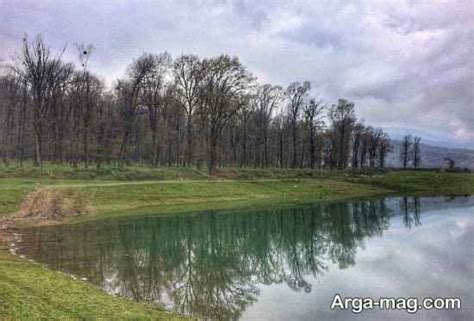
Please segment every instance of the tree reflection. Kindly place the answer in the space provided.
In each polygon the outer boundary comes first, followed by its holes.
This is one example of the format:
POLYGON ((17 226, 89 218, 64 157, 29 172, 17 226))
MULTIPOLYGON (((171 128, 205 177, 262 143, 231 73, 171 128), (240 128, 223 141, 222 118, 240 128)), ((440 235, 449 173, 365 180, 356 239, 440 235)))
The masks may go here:
MULTIPOLYGON (((357 249, 363 246, 366 239, 383 233, 388 227, 393 212, 387 205, 385 199, 373 200, 307 205, 293 208, 239 213, 227 213, 209 212, 190 215, 145 218, 49 228, 33 229, 25 234, 25 254, 60 269, 88 279, 112 293, 142 301, 156 303, 179 312, 212 319, 238 319, 244 309, 258 299, 260 284, 283 283, 295 291, 311 292, 313 285, 307 280, 309 276, 316 277, 326 272, 332 263, 342 269, 354 265, 357 249)), ((401 198, 401 207, 406 226, 419 224, 420 201, 416 199, 401 198)))
POLYGON ((414 197, 410 198, 406 197, 403 197, 401 202, 401 206, 403 218, 404 223, 407 228, 411 228, 412 224, 416 226, 422 225, 421 224, 419 217, 421 204, 420 206, 420 198, 418 197, 414 197))

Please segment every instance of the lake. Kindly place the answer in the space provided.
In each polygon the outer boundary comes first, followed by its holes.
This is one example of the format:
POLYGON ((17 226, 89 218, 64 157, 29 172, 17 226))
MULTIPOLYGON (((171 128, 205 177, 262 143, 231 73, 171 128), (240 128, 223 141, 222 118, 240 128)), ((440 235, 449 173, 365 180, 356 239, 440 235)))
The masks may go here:
POLYGON ((389 197, 385 198, 328 203, 319 203, 242 211, 212 211, 178 215, 133 217, 69 225, 23 229, 19 252, 50 267, 84 279, 112 294, 154 304, 179 313, 214 320, 474 320, 474 197, 448 198, 389 197), (463 301, 461 310, 424 310, 411 314, 403 310, 384 311, 376 309, 354 314, 349 310, 329 309, 336 293, 346 297, 418 297, 458 297, 463 301))

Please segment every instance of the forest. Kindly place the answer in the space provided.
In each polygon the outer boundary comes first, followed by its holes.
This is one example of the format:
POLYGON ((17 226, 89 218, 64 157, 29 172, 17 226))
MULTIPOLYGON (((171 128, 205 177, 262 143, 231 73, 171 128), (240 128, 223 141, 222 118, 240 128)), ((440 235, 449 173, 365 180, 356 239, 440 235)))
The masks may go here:
MULTIPOLYGON (((312 94, 312 86, 309 81, 294 82, 285 87, 260 83, 237 58, 226 55, 205 58, 186 53, 173 59, 168 52, 142 54, 128 65, 124 76, 114 82, 113 86, 107 86, 102 78, 91 71, 89 61, 94 58, 94 47, 90 45, 75 45, 76 63, 65 62, 63 58, 66 48, 56 54, 39 34, 31 41, 25 36, 22 47, 11 63, 3 68, 0 78, 0 156, 4 164, 32 161, 37 166, 42 166, 43 162, 68 163, 75 167, 102 166, 106 164, 126 165, 136 163, 152 166, 191 166, 208 169, 212 175, 218 168, 230 167, 344 169, 348 168, 384 168, 387 154, 391 152, 390 136, 382 129, 366 125, 356 117, 354 102, 342 98, 335 102, 327 102, 312 94)), ((404 136, 400 160, 403 167, 420 167, 420 137, 404 136)))

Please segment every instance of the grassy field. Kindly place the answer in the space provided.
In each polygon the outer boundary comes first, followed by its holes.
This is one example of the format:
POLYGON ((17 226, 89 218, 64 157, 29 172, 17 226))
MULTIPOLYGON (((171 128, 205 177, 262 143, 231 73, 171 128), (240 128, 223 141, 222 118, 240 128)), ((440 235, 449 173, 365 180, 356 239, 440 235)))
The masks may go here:
MULTIPOLYGON (((388 191, 369 185, 358 185, 340 180, 289 179, 279 180, 229 181, 170 181, 112 182, 108 181, 98 182, 90 182, 66 180, 51 181, 49 180, 41 181, 41 186, 54 186, 58 188, 75 188, 89 199, 94 210, 92 214, 85 217, 74 218, 73 220, 80 220, 96 218, 103 218, 118 215, 130 210, 134 210, 142 208, 153 208, 158 212, 165 212, 169 209, 180 208, 184 210, 197 208, 215 208, 231 206, 235 203, 256 203, 268 201, 289 202, 319 200, 332 200, 368 196, 383 193, 388 191)), ((22 198, 30 191, 34 190, 38 185, 34 183, 20 179, 0 179, 0 190, 5 192, 0 195, 0 213, 5 217, 12 216, 19 208, 22 198)))
MULTIPOLYGON (((56 179, 93 180, 133 181, 154 180, 198 180, 209 179, 207 172, 207 168, 185 167, 154 167, 134 165, 130 166, 122 167, 111 165, 98 168, 92 166, 88 168, 80 167, 75 168, 68 165, 55 165, 46 163, 42 168, 35 167, 30 163, 26 163, 22 166, 15 165, 5 166, 0 166, 0 178, 19 178, 42 179, 56 179)), ((269 168, 265 169, 251 168, 225 168, 227 169, 217 169, 216 174, 217 179, 254 179, 263 178, 267 179, 298 178, 311 178, 332 177, 343 172, 338 172, 318 171, 307 169, 269 168)))
MULTIPOLYGON (((182 212, 205 209, 233 208, 241 206, 264 206, 306 201, 335 200, 388 194, 429 196, 436 195, 459 195, 474 194, 474 173, 451 173, 431 171, 408 171, 378 172, 371 175, 321 171, 297 170, 264 170, 246 169, 220 171, 218 179, 210 179, 197 169, 154 169, 143 167, 88 169, 73 169, 69 167, 50 165, 41 170, 28 166, 21 168, 0 168, 0 219, 14 216, 26 194, 40 186, 75 189, 89 199, 94 211, 83 217, 68 219, 65 223, 135 214, 182 212)), ((150 307, 110 296, 84 282, 75 280, 63 274, 15 257, 0 248, 0 319, 103 319, 176 319, 173 315, 150 307)))
POLYGON ((474 194, 474 173, 454 173, 431 171, 394 171, 382 175, 362 176, 348 178, 347 180, 354 183, 374 186, 394 191, 398 194, 417 195, 424 196, 447 195, 457 196, 474 194))
MULTIPOLYGON (((302 198, 326 199, 330 196, 339 197, 353 190, 351 184, 333 179, 336 174, 327 172, 304 170, 274 169, 245 169, 220 171, 217 178, 210 179, 206 174, 194 168, 153 168, 140 166, 120 167, 111 166, 98 169, 73 168, 66 165, 45 165, 42 170, 26 163, 23 167, 16 166, 0 167, 0 217, 9 216, 18 211, 20 202, 26 194, 39 186, 51 186, 76 188, 89 194, 94 206, 102 216, 113 211, 121 211, 139 207, 154 206, 162 207, 179 205, 208 203, 210 205, 227 201, 253 201, 271 198, 276 198, 286 200, 302 198), (322 183, 312 182, 296 184, 292 181, 276 181, 275 180, 302 179, 314 178, 322 183), (344 193, 331 193, 336 190, 344 193), (243 182, 249 179, 253 182, 243 182)), ((373 193, 374 188, 365 188, 352 194, 362 196, 366 193, 373 193)))
POLYGON ((432 171, 406 171, 376 172, 370 175, 338 172, 279 169, 272 170, 268 169, 230 169, 219 172, 219 178, 210 179, 195 169, 133 167, 125 168, 112 167, 97 169, 74 168, 67 166, 48 165, 43 170, 27 165, 23 167, 0 167, 0 217, 9 217, 18 211, 20 203, 27 193, 38 187, 51 186, 76 189, 89 199, 94 210, 93 214, 72 220, 80 220, 102 218, 125 214, 130 211, 138 212, 142 209, 153 208, 157 213, 172 210, 186 210, 227 207, 265 202, 286 202, 326 200, 361 197, 386 193, 418 195, 459 195, 474 194, 474 173, 452 173, 432 171))

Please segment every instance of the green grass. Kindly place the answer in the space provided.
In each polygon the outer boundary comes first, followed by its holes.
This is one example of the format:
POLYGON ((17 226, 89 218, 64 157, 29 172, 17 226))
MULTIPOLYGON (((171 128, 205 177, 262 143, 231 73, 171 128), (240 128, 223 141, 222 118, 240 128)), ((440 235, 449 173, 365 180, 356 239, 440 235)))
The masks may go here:
MULTIPOLYGON (((99 181, 89 180, 70 180, 60 179, 38 178, 31 178, 0 178, 0 218, 14 214, 19 208, 21 201, 27 193, 39 186, 71 186, 98 184, 99 181)), ((107 181, 100 181, 102 183, 107 183, 107 181)))
POLYGON ((0 319, 5 320, 111 320, 178 320, 182 318, 150 306, 133 302, 125 299, 113 297, 85 282, 76 280, 60 272, 50 270, 40 265, 16 258, 0 250, 0 319))
POLYGON ((140 166, 136 165, 123 167, 112 165, 105 165, 99 168, 92 166, 88 168, 80 167, 75 168, 66 164, 60 165, 45 163, 42 168, 36 167, 27 162, 21 166, 17 165, 3 166, 0 167, 0 178, 19 178, 42 179, 63 179, 86 180, 114 180, 127 181, 150 180, 169 180, 192 179, 207 179, 206 170, 201 171, 195 168, 184 168, 168 167, 158 168, 146 166, 140 166))
POLYGON ((455 173, 435 171, 394 171, 382 175, 364 176, 353 176, 347 180, 357 184, 365 184, 394 191, 398 194, 405 194, 425 196, 447 195, 454 196, 474 194, 474 173, 455 173))
MULTIPOLYGON (((201 180, 209 178, 207 168, 185 167, 153 167, 142 165, 134 165, 122 167, 114 165, 104 165, 99 168, 92 166, 85 168, 82 166, 75 168, 66 164, 55 164, 45 163, 42 168, 36 167, 27 162, 21 166, 13 164, 8 166, 0 166, 0 178, 20 178, 41 179, 106 180, 132 181, 155 180, 201 180)), ((259 179, 264 178, 268 179, 299 178, 315 178, 334 177, 337 172, 321 171, 306 169, 268 168, 264 169, 256 168, 227 168, 225 169, 217 169, 216 174, 217 178, 224 179, 259 179)))
POLYGON ((409 171, 375 172, 369 175, 322 171, 281 169, 228 169, 220 171, 218 180, 211 180, 194 169, 134 167, 105 167, 101 169, 75 169, 69 166, 49 165, 40 170, 29 165, 21 167, 0 167, 0 217, 10 216, 17 211, 24 196, 38 185, 44 186, 71 187, 79 189, 89 196, 96 211, 92 216, 82 219, 91 219, 114 216, 116 212, 122 215, 128 211, 138 212, 142 208, 156 208, 156 212, 165 212, 169 208, 187 210, 210 208, 230 207, 237 203, 282 202, 328 200, 361 197, 390 192, 397 194, 440 195, 457 195, 474 194, 474 173, 452 173, 432 171, 409 171), (139 177, 139 179, 125 180, 124 177, 139 177), (85 179, 89 175, 95 179, 85 179), (161 178, 152 180, 153 176, 161 178))
POLYGON ((20 179, 8 178, 10 179, 0 179, 0 191, 4 191, 0 196, 0 212, 4 217, 9 216, 18 211, 20 202, 26 194, 34 189, 40 181, 42 186, 51 186, 76 188, 88 196, 95 211, 90 217, 80 219, 100 218, 112 216, 118 212, 122 213, 128 210, 153 207, 162 212, 171 207, 179 207, 183 209, 192 209, 198 206, 212 208, 221 207, 223 203, 230 204, 235 202, 254 203, 265 201, 291 202, 317 200, 332 200, 344 198, 351 198, 379 194, 387 191, 367 185, 358 185, 340 180, 322 179, 318 180, 310 179, 235 181, 165 181, 159 182, 153 181, 131 182, 94 181, 90 182, 74 180, 36 180, 36 182, 20 179))
POLYGON ((369 196, 379 194, 387 191, 367 185, 358 186, 352 183, 334 180, 304 180, 293 179, 287 180, 236 181, 163 183, 148 183, 132 185, 117 185, 80 187, 80 189, 89 194, 96 212, 92 217, 80 217, 75 220, 81 220, 94 218, 98 215, 102 218, 124 215, 133 210, 138 213, 142 210, 149 210, 157 214, 178 211, 186 212, 198 209, 218 209, 236 207, 286 203, 305 202, 317 200, 333 200, 369 196), (117 195, 123 196, 117 199, 117 195))

